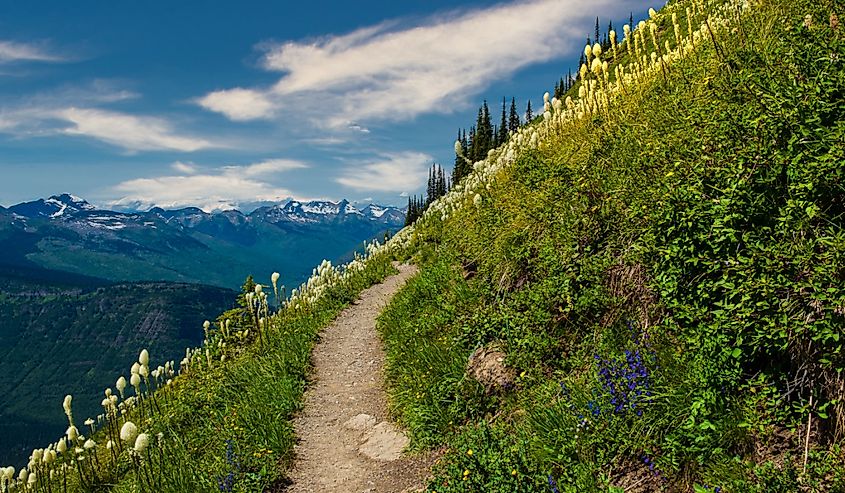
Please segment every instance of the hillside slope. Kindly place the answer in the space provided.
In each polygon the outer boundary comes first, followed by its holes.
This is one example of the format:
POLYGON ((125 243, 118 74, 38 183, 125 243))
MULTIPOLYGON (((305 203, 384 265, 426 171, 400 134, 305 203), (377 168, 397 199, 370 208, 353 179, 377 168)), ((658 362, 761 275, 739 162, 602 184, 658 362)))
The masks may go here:
POLYGON ((148 347, 166 359, 180 359, 185 347, 197 345, 203 338, 202 323, 209 313, 218 313, 233 306, 236 292, 216 287, 173 283, 130 283, 114 285, 105 281, 54 271, 0 265, 0 368, 0 463, 24 464, 26 453, 64 433, 66 423, 59 403, 67 393, 77 395, 76 406, 81 417, 99 415, 103 388, 110 386, 126 363, 136 356, 137 347, 148 347))
MULTIPOLYGON (((390 260, 396 247, 371 243, 350 262, 338 267, 324 260, 303 285, 284 293, 278 290, 278 273, 271 276, 269 285, 245 283, 233 309, 221 312, 213 306, 201 308, 206 315, 218 313, 216 319, 202 323, 183 320, 179 328, 199 327, 202 338, 198 347, 188 346, 178 364, 160 342, 174 336, 166 330, 153 340, 145 338, 167 318, 158 309, 162 303, 178 313, 194 314, 192 286, 175 289, 168 283, 144 283, 150 298, 130 299, 132 285, 110 286, 79 296, 82 303, 69 303, 69 308, 83 307, 83 323, 64 337, 68 344, 53 343, 53 358, 40 363, 27 361, 27 355, 52 341, 41 332, 19 341, 11 358, 18 362, 15 369, 37 367, 68 375, 39 395, 35 406, 50 411, 8 431, 43 429, 47 437, 32 451, 24 468, 0 467, 0 488, 31 492, 68 491, 142 491, 170 492, 271 491, 285 487, 296 441, 291 420, 301 405, 309 364, 309 355, 321 329, 331 322, 361 291, 396 271, 390 260), (120 340, 108 340, 96 331, 102 321, 125 322, 120 340), (128 373, 114 370, 103 384, 100 361, 118 355, 128 373), (82 361, 72 352, 89 344, 104 351, 82 361), (53 391, 69 392, 63 399, 53 396, 53 391), (87 399, 99 395, 99 409, 87 399), (86 372, 81 377, 74 373, 77 368, 86 372), (66 416, 55 415, 62 408, 66 416)), ((67 315, 41 296, 31 309, 48 317, 67 315)), ((60 272, 62 289, 80 278, 60 272)))
POLYGON ((762 2, 675 1, 644 23, 601 61, 582 71, 576 101, 549 101, 546 115, 474 167, 476 171, 418 221, 408 255, 420 264, 421 271, 381 317, 381 329, 387 345, 392 408, 411 432, 416 447, 448 446, 449 451, 427 491, 844 491, 845 385, 843 343, 845 320, 845 35, 841 3, 773 0, 762 2), (498 378, 484 386, 472 378, 487 353, 486 370, 498 378))

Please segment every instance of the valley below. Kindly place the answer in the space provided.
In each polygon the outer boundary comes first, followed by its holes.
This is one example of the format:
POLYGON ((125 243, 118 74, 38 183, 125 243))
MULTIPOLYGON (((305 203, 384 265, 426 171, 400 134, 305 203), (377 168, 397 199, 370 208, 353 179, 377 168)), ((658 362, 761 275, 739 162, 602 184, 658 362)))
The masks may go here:
POLYGON ((102 389, 112 386, 120 375, 128 376, 129 366, 141 349, 148 348, 155 366, 184 357, 185 348, 199 345, 204 337, 202 323, 235 306, 238 291, 248 275, 268 286, 271 272, 280 272, 282 284, 294 287, 306 279, 315 265, 325 258, 335 262, 351 259, 363 242, 400 229, 405 218, 402 210, 371 205, 359 210, 345 201, 301 203, 293 201, 244 214, 236 210, 211 214, 195 208, 168 211, 158 208, 145 212, 100 211, 83 199, 67 194, 0 209, 0 343, 0 463, 22 465, 31 448, 56 440, 68 426, 60 404, 66 394, 72 394, 76 416, 80 422, 101 413, 102 389))
POLYGON ((61 405, 65 394, 71 394, 81 422, 101 414, 102 389, 113 385, 120 374, 128 375, 129 366, 141 348, 147 348, 159 365, 169 360, 180 360, 186 347, 198 345, 203 339, 202 321, 234 306, 236 292, 228 289, 195 284, 161 282, 115 283, 48 270, 0 267, 0 372, 0 462, 21 465, 33 447, 56 440, 68 426, 61 405))

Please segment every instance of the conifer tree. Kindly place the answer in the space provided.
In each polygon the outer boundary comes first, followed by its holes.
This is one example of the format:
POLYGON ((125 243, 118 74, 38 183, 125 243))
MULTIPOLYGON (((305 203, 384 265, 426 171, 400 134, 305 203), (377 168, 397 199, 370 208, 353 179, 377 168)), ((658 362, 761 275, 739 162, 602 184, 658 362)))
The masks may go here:
MULTIPOLYGON (((464 158, 460 154, 456 153, 455 157, 453 170, 452 175, 452 180, 457 181, 463 176, 462 174, 464 162, 464 158)), ((466 143, 465 130, 462 137, 462 131, 463 130, 459 129, 457 135, 457 140, 460 144, 461 149, 464 156, 466 155, 466 143)))
POLYGON ((494 131, 490 117, 489 108, 485 99, 482 106, 479 110, 474 133, 471 132, 472 137, 471 142, 470 158, 473 163, 486 157, 488 151, 494 147, 494 131))
POLYGON ((437 189, 436 191, 438 199, 444 196, 447 192, 447 186, 446 179, 444 175, 443 169, 438 164, 437 179, 437 189))
POLYGON ((466 157, 461 161, 462 171, 461 177, 466 176, 467 172, 469 168, 469 164, 467 161, 466 156, 468 156, 470 147, 469 146, 469 142, 466 130, 464 129, 462 133, 462 141, 461 139, 463 154, 466 157))
POLYGON ((596 43, 600 43, 600 22, 599 17, 596 18, 595 31, 595 41, 596 43))
POLYGON ((409 226, 412 222, 413 206, 411 197, 409 195, 408 200, 408 205, 406 211, 406 216, 404 224, 405 226, 409 226))
POLYGON ((516 107, 515 98, 512 98, 508 123, 508 129, 510 134, 517 132, 521 124, 519 115, 518 115, 516 107))
POLYGON ((470 160, 474 162, 478 161, 484 139, 483 134, 483 107, 480 107, 478 111, 476 122, 475 126, 471 130, 471 140, 470 144, 471 148, 470 153, 470 160))
POLYGON ((432 166, 429 170, 429 175, 427 189, 426 193, 425 208, 427 208, 437 197, 437 184, 436 165, 432 165, 432 166))
POLYGON ((412 224, 414 220, 414 215, 415 201, 409 195, 408 209, 407 207, 405 222, 405 226, 412 224))
POLYGON ((494 142, 493 138, 494 136, 492 123, 488 105, 486 100, 484 100, 482 108, 482 121, 479 126, 482 136, 481 144, 479 148, 480 154, 477 159, 478 160, 485 158, 489 150, 493 148, 494 142))
POLYGON ((527 106, 525 117, 525 125, 530 124, 534 117, 531 105, 531 101, 529 99, 527 106))
POLYGON ((477 131, 475 126, 471 126, 468 139, 468 150, 466 154, 470 162, 477 162, 476 154, 477 156, 477 131))
POLYGON ((506 98, 503 96, 502 105, 501 120, 499 126, 499 133, 498 138, 496 142, 496 148, 508 141, 508 125, 506 111, 506 98))

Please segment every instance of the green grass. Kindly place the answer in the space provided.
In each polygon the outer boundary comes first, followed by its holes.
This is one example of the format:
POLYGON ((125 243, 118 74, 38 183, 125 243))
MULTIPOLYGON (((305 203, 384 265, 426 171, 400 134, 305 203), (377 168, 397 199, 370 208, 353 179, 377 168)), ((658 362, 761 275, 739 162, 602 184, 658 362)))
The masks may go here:
MULTIPOLYGON (((411 431, 416 447, 446 446, 448 451, 428 491, 550 491, 549 475, 561 491, 607 491, 641 480, 652 489, 714 491, 841 491, 845 486, 841 447, 845 426, 841 327, 845 320, 845 233, 843 227, 845 184, 845 40, 827 23, 835 3, 776 0, 732 15, 734 24, 714 40, 707 36, 694 53, 612 103, 606 112, 574 120, 498 173, 487 189, 479 189, 483 206, 464 205, 443 221, 436 213, 418 223, 410 252, 423 270, 396 298, 379 321, 388 349, 391 409, 411 431), (520 375, 515 392, 489 397, 463 375, 468 355, 479 345, 494 343, 506 348, 509 363, 520 375), (814 423, 806 472, 803 462, 807 419, 814 423), (617 390, 628 383, 632 368, 644 369, 630 393, 617 390)), ((688 2, 673 2, 680 12, 688 2)))
MULTIPOLYGON (((85 459, 74 464, 77 453, 60 454, 57 465, 51 467, 59 473, 50 486, 55 491, 71 491, 102 491, 125 492, 143 491, 174 492, 261 491, 284 484, 286 471, 292 461, 295 439, 291 419, 301 405, 312 347, 320 331, 362 290, 396 272, 385 252, 369 258, 363 269, 330 287, 317 302, 304 309, 284 309, 269 319, 269 324, 259 334, 240 308, 224 313, 210 329, 208 339, 199 354, 170 385, 151 384, 143 403, 93 434, 98 448, 78 453, 85 459), (129 419, 151 437, 150 446, 140 454, 130 454, 131 443, 124 444, 115 456, 104 446, 109 439, 117 439, 117 430, 129 419), (232 321, 228 333, 221 330, 227 318, 232 321), (71 467, 63 474, 62 463, 71 467)), ((47 483, 37 482, 37 491, 48 491, 47 483)), ((75 419, 82 434, 87 431, 75 419)), ((151 369, 162 362, 152 361, 151 369)), ((125 395, 134 395, 130 386, 125 395)))

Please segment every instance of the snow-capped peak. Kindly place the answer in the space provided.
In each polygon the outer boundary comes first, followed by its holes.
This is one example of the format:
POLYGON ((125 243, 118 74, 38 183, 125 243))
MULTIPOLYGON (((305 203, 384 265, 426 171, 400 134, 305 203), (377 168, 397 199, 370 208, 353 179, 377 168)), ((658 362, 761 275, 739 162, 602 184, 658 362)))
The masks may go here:
POLYGON ((54 213, 50 214, 51 218, 62 216, 70 207, 71 212, 87 210, 95 210, 96 208, 85 200, 77 196, 70 194, 62 194, 57 196, 52 196, 43 202, 45 203, 58 208, 54 213))
POLYGON ((14 214, 24 217, 44 217, 57 218, 69 213, 95 210, 96 208, 83 199, 69 194, 56 195, 46 199, 40 199, 15 205, 9 208, 14 214))
POLYGON ((368 204, 363 210, 365 214, 368 214, 376 218, 381 218, 389 209, 389 208, 381 206, 374 204, 368 204))

